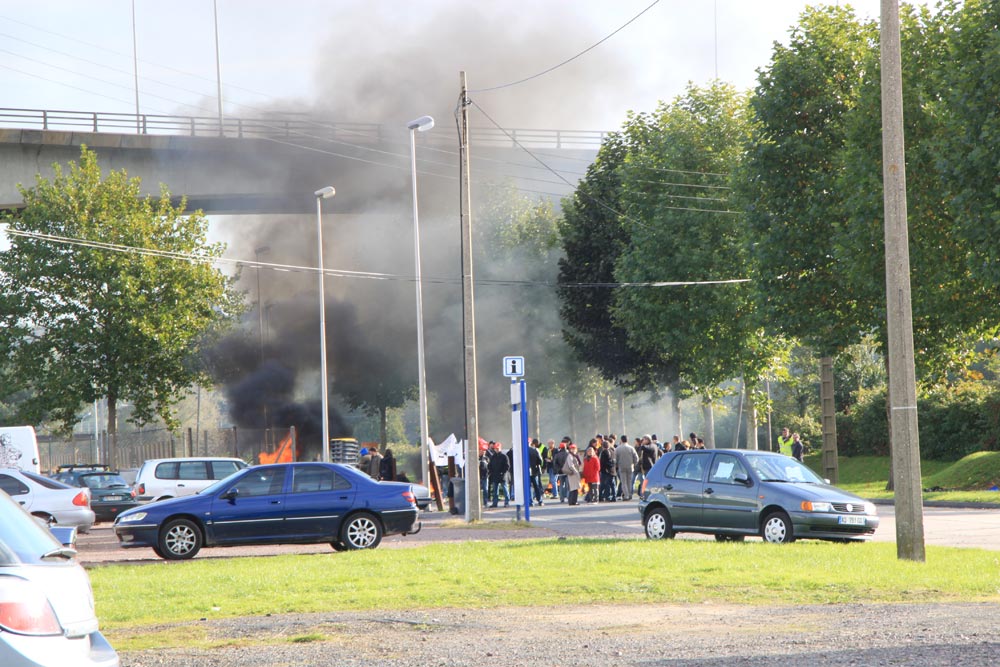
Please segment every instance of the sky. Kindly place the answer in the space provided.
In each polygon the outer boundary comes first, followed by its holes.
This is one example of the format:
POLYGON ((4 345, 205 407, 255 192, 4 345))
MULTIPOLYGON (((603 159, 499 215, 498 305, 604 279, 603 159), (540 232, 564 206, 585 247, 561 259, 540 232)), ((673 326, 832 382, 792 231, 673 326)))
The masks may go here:
MULTIPOLYGON (((652 0, 492 0, 488 1, 426 0, 419 3, 378 0, 216 0, 224 112, 227 117, 249 117, 268 109, 324 111, 340 121, 394 121, 449 107, 458 93, 458 71, 465 70, 473 92, 535 75, 594 45, 651 4, 652 0)), ((143 113, 216 115, 217 111, 216 49, 212 0, 38 0, 31 2, 0 1, 0 84, 6 108, 51 109, 132 113, 136 110, 133 38, 137 49, 139 108, 143 113)), ((662 0, 628 26, 576 60, 530 82, 472 95, 504 127, 605 130, 619 128, 629 111, 648 111, 682 93, 687 82, 704 83, 718 76, 744 90, 754 85, 757 69, 767 64, 775 41, 783 41, 807 2, 794 0, 662 0)), ((879 0, 861 0, 852 4, 862 16, 877 15, 879 0)))

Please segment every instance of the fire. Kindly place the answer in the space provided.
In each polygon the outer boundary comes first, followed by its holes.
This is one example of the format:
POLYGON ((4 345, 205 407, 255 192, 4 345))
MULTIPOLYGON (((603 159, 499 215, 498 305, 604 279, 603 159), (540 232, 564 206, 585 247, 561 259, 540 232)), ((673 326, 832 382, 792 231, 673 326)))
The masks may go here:
POLYGON ((295 447, 293 446, 292 435, 288 433, 280 442, 275 450, 271 452, 261 452, 259 455, 259 463, 264 464, 283 463, 294 462, 296 459, 295 447))

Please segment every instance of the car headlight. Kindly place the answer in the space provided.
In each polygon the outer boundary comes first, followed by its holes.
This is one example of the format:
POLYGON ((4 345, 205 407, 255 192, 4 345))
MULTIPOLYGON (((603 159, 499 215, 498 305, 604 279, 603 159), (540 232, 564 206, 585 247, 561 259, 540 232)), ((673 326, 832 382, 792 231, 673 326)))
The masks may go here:
POLYGON ((121 523, 141 521, 147 516, 147 512, 136 512, 138 513, 130 514, 120 515, 116 523, 121 523))
POLYGON ((864 510, 866 514, 873 515, 877 515, 877 509, 874 503, 866 502, 864 505, 864 510))
POLYGON ((826 502, 802 501, 801 507, 804 511, 817 512, 826 512, 828 513, 833 511, 832 503, 826 502))

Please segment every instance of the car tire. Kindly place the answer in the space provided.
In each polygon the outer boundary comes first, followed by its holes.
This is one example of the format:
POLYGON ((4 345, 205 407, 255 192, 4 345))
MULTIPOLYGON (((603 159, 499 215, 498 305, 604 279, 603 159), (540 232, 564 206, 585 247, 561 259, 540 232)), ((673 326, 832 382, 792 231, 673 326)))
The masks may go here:
POLYGON ((341 552, 345 551, 349 548, 340 540, 335 540, 330 543, 334 551, 341 552))
POLYGON ((158 540, 158 555, 169 560, 183 560, 193 558, 201 549, 203 542, 201 531, 195 523, 187 519, 174 519, 165 524, 161 530, 158 540))
POLYGON ((786 513, 782 511, 777 511, 771 513, 766 516, 761 526, 761 536, 765 542, 777 544, 793 542, 795 538, 793 532, 793 528, 790 519, 786 513))
POLYGON ((671 539, 675 536, 672 527, 672 522, 666 509, 662 507, 657 507, 648 512, 644 518, 644 530, 645 534, 648 539, 671 539))
POLYGON ((31 515, 42 520, 46 522, 49 526, 54 525, 57 523, 54 518, 54 517, 44 512, 35 512, 31 515))
POLYGON ((340 540, 348 550, 371 549, 378 547, 382 537, 382 527, 377 518, 372 514, 365 512, 359 512, 348 517, 341 529, 340 540))

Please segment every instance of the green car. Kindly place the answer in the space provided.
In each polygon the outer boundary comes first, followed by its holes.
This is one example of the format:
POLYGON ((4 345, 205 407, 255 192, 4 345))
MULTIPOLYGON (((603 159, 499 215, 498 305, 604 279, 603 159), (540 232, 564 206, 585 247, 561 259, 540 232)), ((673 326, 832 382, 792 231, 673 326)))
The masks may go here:
POLYGON ((95 515, 96 521, 112 521, 123 511, 138 505, 134 492, 128 483, 119 475, 110 471, 107 465, 94 464, 88 465, 61 466, 53 478, 70 485, 89 489, 91 494, 90 506, 95 515))
POLYGON ((668 452, 659 459, 644 480, 638 508, 648 539, 672 538, 677 532, 712 533, 718 541, 740 541, 749 536, 760 536, 765 542, 786 543, 805 538, 841 541, 869 540, 880 523, 874 504, 829 484, 804 465, 791 457, 771 452, 727 449, 668 452))

